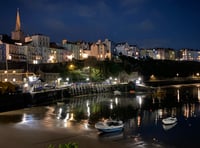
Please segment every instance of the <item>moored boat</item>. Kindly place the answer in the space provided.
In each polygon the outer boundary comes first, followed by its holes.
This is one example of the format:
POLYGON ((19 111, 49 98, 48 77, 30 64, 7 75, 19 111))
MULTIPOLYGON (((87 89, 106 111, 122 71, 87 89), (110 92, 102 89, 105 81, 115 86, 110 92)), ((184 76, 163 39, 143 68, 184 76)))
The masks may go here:
POLYGON ((166 125, 168 125, 173 124, 177 122, 177 118, 175 117, 168 117, 163 119, 162 118, 162 123, 166 125))
POLYGON ((166 132, 167 131, 173 128, 177 125, 177 122, 173 124, 163 124, 163 128, 166 132))
POLYGON ((107 120, 98 122, 95 124, 95 128, 101 132, 107 133, 112 132, 122 131, 124 127, 124 125, 122 121, 120 120, 114 120, 111 119, 107 120))
POLYGON ((120 95, 121 95, 121 92, 117 90, 115 90, 114 93, 115 96, 120 95))
POLYGON ((149 86, 146 86, 143 82, 142 84, 141 80, 136 80, 134 81, 130 81, 128 84, 128 88, 127 88, 130 94, 141 93, 151 93, 153 90, 153 88, 149 86))
POLYGON ((61 101, 60 101, 56 103, 58 104, 56 105, 61 106, 65 104, 65 102, 61 101))

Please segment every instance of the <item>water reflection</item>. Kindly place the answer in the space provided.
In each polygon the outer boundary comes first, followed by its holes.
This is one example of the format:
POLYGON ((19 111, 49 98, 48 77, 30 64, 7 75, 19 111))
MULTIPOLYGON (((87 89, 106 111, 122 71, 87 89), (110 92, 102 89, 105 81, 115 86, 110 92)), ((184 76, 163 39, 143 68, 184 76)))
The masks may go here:
MULTIPOLYGON (((199 86, 194 85, 173 87, 175 86, 159 88, 152 93, 146 94, 123 94, 117 97, 112 94, 102 94, 90 96, 75 97, 70 100, 68 104, 60 105, 52 105, 45 107, 38 107, 4 113, 0 113, 0 124, 16 124, 16 126, 38 128, 44 127, 50 129, 55 127, 64 128, 73 128, 76 130, 91 130, 95 131, 94 125, 97 121, 111 117, 115 119, 119 119, 125 121, 125 128, 122 133, 107 135, 99 135, 103 140, 106 137, 113 138, 130 139, 129 144, 134 142, 134 144, 142 142, 140 143, 146 144, 146 141, 150 141, 150 143, 158 144, 158 140, 163 141, 167 140, 163 136, 163 131, 168 132, 168 133, 176 129, 176 133, 172 133, 178 137, 181 136, 181 132, 185 126, 186 122, 192 125, 188 130, 192 130, 193 135, 196 131, 196 127, 193 120, 200 122, 200 112, 199 97, 200 93, 199 86), (161 120, 168 116, 175 116, 179 119, 177 125, 165 126, 162 125, 161 120)), ((170 139, 175 137, 174 136, 166 138, 170 139)), ((190 135, 183 135, 186 137, 190 135)))
POLYGON ((17 123, 22 121, 23 116, 19 114, 20 115, 14 115, 10 114, 6 115, 8 114, 4 115, 0 115, 0 123, 3 124, 8 124, 17 123))
POLYGON ((176 123, 169 125, 164 124, 162 125, 164 130, 167 131, 173 128, 178 124, 176 123))
POLYGON ((191 89, 187 87, 187 89, 181 86, 173 88, 174 87, 162 88, 158 88, 157 92, 159 92, 158 95, 152 94, 137 94, 133 95, 125 94, 117 97, 110 94, 104 94, 91 96, 79 97, 73 98, 68 104, 60 105, 59 106, 55 105, 49 106, 44 109, 36 110, 37 109, 32 109, 33 114, 28 112, 30 110, 25 110, 22 114, 18 113, 15 115, 8 115, 0 114, 0 122, 6 122, 7 116, 12 116, 13 122, 19 122, 23 123, 30 122, 33 120, 38 120, 49 121, 55 118, 58 120, 63 120, 64 122, 71 121, 77 121, 88 120, 89 123, 93 123, 103 118, 110 118, 108 117, 117 118, 126 121, 133 118, 137 118, 138 121, 137 124, 140 125, 142 121, 146 116, 143 116, 145 110, 151 113, 155 113, 154 121, 156 122, 166 116, 175 116, 180 113, 176 108, 182 105, 183 114, 186 118, 195 116, 195 106, 194 102, 195 98, 199 98, 199 87, 194 87, 192 91, 183 91, 191 89), (191 99, 187 102, 185 102, 185 98, 191 99), (45 114, 41 114, 41 112, 45 112, 45 114), (176 99, 172 99, 175 97, 176 95, 176 99))
POLYGON ((199 86, 197 87, 198 91, 197 89, 198 95, 198 99, 200 102, 200 90, 199 86))
POLYGON ((179 103, 180 101, 180 93, 178 88, 177 90, 177 99, 179 103))
POLYGON ((184 117, 188 118, 191 117, 196 117, 195 112, 195 108, 196 108, 195 104, 184 104, 182 108, 184 117))
POLYGON ((124 131, 117 131, 119 132, 105 133, 99 133, 98 137, 99 135, 99 138, 103 139, 101 138, 108 139, 112 139, 117 140, 118 139, 122 139, 124 135, 123 132, 124 131))

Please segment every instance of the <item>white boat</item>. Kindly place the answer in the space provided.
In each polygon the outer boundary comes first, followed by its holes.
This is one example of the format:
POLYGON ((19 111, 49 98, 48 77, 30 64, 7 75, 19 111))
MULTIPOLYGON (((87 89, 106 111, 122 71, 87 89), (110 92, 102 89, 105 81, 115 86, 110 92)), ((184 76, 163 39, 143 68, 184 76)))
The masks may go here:
POLYGON ((168 117, 163 119, 162 118, 162 123, 166 125, 168 125, 173 124, 177 122, 177 118, 175 117, 168 117))
POLYGON ((173 123, 175 124, 163 124, 163 128, 166 132, 167 131, 175 127, 177 123, 173 123))
POLYGON ((115 90, 114 93, 114 95, 121 95, 121 92, 117 90, 115 90))
POLYGON ((62 106, 65 105, 65 102, 60 101, 58 102, 57 103, 58 106, 62 106))
POLYGON ((124 127, 124 125, 122 121, 120 120, 114 120, 111 119, 107 120, 98 122, 95 124, 95 128, 101 132, 107 133, 112 132, 122 131, 124 127))

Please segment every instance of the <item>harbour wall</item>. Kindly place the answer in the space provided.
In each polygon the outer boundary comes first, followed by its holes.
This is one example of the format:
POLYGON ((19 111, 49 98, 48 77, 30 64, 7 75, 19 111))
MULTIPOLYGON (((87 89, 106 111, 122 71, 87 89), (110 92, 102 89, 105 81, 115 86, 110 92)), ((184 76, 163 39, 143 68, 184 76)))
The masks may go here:
MULTIPOLYGON (((85 95, 101 93, 113 93, 114 90, 118 90, 122 92, 129 92, 129 91, 131 87, 129 84, 117 84, 113 85, 97 84, 85 84, 83 85, 75 85, 66 87, 51 89, 46 89, 29 93, 18 93, 0 94, 0 112, 2 112, 19 109, 35 106, 47 105, 56 103, 60 101, 66 102, 66 103, 75 96, 85 95)), ((151 81, 144 83, 148 86, 152 87, 152 86, 156 88, 157 87, 167 85, 183 84, 187 84, 200 83, 200 80, 177 80, 175 81, 163 80, 161 81, 151 81)), ((146 88, 142 88, 142 91, 149 90, 148 87, 146 88)), ((136 92, 141 90, 137 90, 137 88, 136 88, 136 92)))
POLYGON ((107 85, 100 84, 95 84, 91 85, 77 85, 60 88, 50 89, 46 89, 29 93, 13 93, 0 95, 0 112, 2 112, 14 110, 28 107, 46 105, 52 104, 56 103, 60 101, 67 102, 75 96, 76 96, 101 93, 111 93, 115 90, 123 91, 124 92, 128 90, 128 84, 107 85))
POLYGON ((155 80, 147 81, 144 83, 148 86, 156 87, 170 85, 176 85, 181 84, 179 85, 184 84, 195 84, 200 83, 200 79, 196 79, 184 78, 177 78, 175 79, 171 79, 155 80))

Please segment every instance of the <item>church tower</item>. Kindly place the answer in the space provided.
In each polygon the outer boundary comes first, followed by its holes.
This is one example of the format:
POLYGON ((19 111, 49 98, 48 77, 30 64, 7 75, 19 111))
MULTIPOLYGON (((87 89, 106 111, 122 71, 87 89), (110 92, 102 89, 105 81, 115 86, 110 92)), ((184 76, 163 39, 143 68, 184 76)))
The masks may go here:
POLYGON ((12 40, 14 40, 18 42, 24 43, 25 40, 24 35, 21 29, 21 24, 19 12, 19 9, 17 9, 16 22, 15 31, 13 31, 11 36, 12 40))

